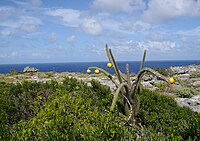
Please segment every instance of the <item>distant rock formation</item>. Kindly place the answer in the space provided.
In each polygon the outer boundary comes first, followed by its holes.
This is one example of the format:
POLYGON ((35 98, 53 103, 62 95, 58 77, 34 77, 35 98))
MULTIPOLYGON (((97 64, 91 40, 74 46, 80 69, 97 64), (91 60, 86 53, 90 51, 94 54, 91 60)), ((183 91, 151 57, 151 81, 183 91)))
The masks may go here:
POLYGON ((27 66, 26 66, 23 71, 23 73, 36 72, 40 71, 39 70, 39 69, 33 67, 27 66))

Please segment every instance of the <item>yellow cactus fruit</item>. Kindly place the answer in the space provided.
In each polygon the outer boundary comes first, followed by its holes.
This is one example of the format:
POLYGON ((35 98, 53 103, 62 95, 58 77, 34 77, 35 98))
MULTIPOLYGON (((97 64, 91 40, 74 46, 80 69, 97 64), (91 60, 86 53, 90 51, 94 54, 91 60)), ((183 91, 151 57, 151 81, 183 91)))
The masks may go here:
POLYGON ((99 69, 95 69, 95 73, 98 74, 99 74, 100 70, 99 72, 99 69))
POLYGON ((107 67, 110 68, 112 67, 112 63, 107 63, 107 67))
POLYGON ((87 73, 90 74, 91 72, 91 70, 89 69, 87 69, 87 73))
POLYGON ((171 77, 169 80, 169 81, 172 85, 175 81, 174 78, 171 77))

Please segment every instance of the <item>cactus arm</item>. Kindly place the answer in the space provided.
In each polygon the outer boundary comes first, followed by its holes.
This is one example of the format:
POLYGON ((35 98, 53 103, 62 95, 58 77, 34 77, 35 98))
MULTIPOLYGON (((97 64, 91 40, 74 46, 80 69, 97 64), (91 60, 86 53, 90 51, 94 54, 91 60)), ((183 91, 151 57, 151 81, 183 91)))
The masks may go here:
MULTIPOLYGON (((112 54, 112 52, 110 48, 109 50, 107 45, 106 44, 106 49, 107 55, 109 59, 109 60, 113 65, 114 70, 116 74, 120 84, 124 83, 123 82, 123 79, 122 74, 121 74, 119 69, 112 54)), ((130 91, 128 90, 131 88, 125 87, 125 88, 124 90, 124 86, 121 91, 122 95, 124 95, 128 96, 129 99, 130 95, 130 91)), ((126 114, 128 114, 127 108, 128 108, 127 102, 126 102, 125 98, 121 101, 123 101, 125 109, 126 114)))
POLYGON ((142 63, 141 61, 140 72, 144 67, 146 55, 146 51, 145 49, 143 56, 142 63))
MULTIPOLYGON (((143 56, 140 68, 140 72, 144 67, 146 55, 146 50, 144 50, 143 56)), ((136 85, 136 91, 137 89, 139 93, 141 86, 140 88, 141 80, 139 80, 137 87, 136 85)))
MULTIPOLYGON (((120 84, 114 95, 114 96, 110 110, 111 111, 113 111, 115 107, 117 100, 119 94, 122 89, 123 91, 124 86, 127 90, 128 88, 128 87, 127 83, 123 83, 121 84, 120 84)), ((123 94, 123 96, 124 96, 124 95, 123 94)))
POLYGON ((109 61, 109 62, 113 64, 112 58, 111 57, 109 51, 108 45, 106 43, 106 51, 109 61))
POLYGON ((131 95, 133 96, 137 87, 138 87, 139 83, 139 81, 141 81, 142 76, 147 72, 149 72, 154 75, 158 78, 166 82, 170 85, 170 83, 166 77, 161 74, 157 72, 152 69, 148 68, 144 68, 140 71, 139 72, 134 83, 132 84, 131 89, 131 95))
POLYGON ((117 65, 113 56, 112 53, 111 49, 108 49, 108 45, 106 43, 106 52, 109 60, 113 65, 114 70, 117 76, 120 83, 122 83, 122 79, 117 65))
POLYGON ((120 70, 119 71, 121 76, 123 80, 127 82, 127 78, 125 78, 120 70))
POLYGON ((130 65, 126 64, 126 68, 127 80, 128 85, 131 89, 131 84, 130 75, 129 66, 130 65))
POLYGON ((135 119, 134 119, 133 118, 135 117, 133 117, 134 113, 133 106, 127 97, 123 95, 124 97, 127 101, 127 102, 129 105, 131 113, 129 115, 128 120, 123 124, 125 125, 129 125, 129 124, 131 120, 132 119, 133 119, 133 120, 133 123, 135 123, 135 119))
POLYGON ((109 53, 112 61, 112 63, 114 67, 114 69, 120 83, 122 83, 123 82, 120 74, 119 69, 112 54, 112 53, 111 49, 109 49, 109 53))
POLYGON ((98 67, 91 67, 87 68, 93 70, 98 69, 106 76, 114 83, 117 88, 118 88, 119 84, 113 79, 112 75, 103 69, 102 69, 98 67))

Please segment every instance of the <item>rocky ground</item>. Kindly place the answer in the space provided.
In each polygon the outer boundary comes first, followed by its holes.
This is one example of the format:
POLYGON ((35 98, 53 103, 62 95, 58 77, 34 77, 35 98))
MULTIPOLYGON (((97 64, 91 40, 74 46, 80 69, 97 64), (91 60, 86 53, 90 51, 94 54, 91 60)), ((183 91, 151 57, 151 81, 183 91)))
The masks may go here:
POLYGON ((191 96, 188 98, 175 98, 179 106, 183 107, 184 106, 191 108, 192 110, 200 113, 200 65, 191 65, 189 66, 175 67, 171 67, 170 69, 175 75, 173 76, 179 80, 179 82, 177 88, 182 89, 180 88, 185 89, 185 93, 184 95, 188 94, 191 96), (190 94, 191 93, 193 94, 190 94))
MULTIPOLYGON (((157 71, 164 75, 168 77, 173 77, 175 80, 175 84, 173 84, 173 87, 169 87, 167 83, 157 79, 157 78, 150 74, 146 74, 143 78, 141 83, 144 87, 149 89, 153 91, 156 91, 162 94, 165 94, 174 96, 176 101, 177 101, 177 104, 181 106, 185 106, 190 108, 194 111, 196 111, 200 113, 200 65, 189 65, 191 66, 171 67, 168 69, 157 69, 157 71)), ((39 72, 23 73, 19 73, 13 72, 9 74, 0 74, 0 82, 4 83, 15 83, 24 81, 24 80, 41 82, 45 82, 53 80, 60 81, 60 82, 66 77, 70 77, 77 78, 78 80, 87 82, 90 86, 90 82, 93 78, 94 79, 100 82, 101 84, 109 86, 112 90, 115 90, 116 88, 114 84, 108 78, 102 74, 92 74, 74 73, 64 72, 60 73, 52 72, 39 72)), ((134 79, 135 75, 136 74, 131 74, 131 79, 134 79)), ((116 80, 117 79, 115 75, 113 76, 116 80)))

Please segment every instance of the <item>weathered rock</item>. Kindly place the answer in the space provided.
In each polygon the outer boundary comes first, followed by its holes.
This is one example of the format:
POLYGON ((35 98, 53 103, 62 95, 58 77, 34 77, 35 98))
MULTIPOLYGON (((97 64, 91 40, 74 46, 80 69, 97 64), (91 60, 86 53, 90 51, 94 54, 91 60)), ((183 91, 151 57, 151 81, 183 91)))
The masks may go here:
POLYGON ((198 96, 195 96, 191 98, 178 98, 174 99, 176 100, 178 105, 182 107, 188 107, 194 111, 198 112, 199 114, 200 112, 200 95, 196 95, 198 96))
POLYGON ((182 66, 170 67, 170 71, 171 71, 176 74, 186 74, 195 72, 199 72, 200 70, 200 65, 190 65, 188 66, 182 66))
POLYGON ((36 72, 40 71, 39 70, 39 69, 33 67, 27 66, 26 66, 23 71, 23 73, 36 72))
POLYGON ((200 79, 198 80, 193 82, 192 85, 195 86, 200 86, 200 79))
POLYGON ((147 82, 145 81, 151 81, 153 78, 151 76, 147 76, 143 78, 145 79, 143 81, 147 82))

